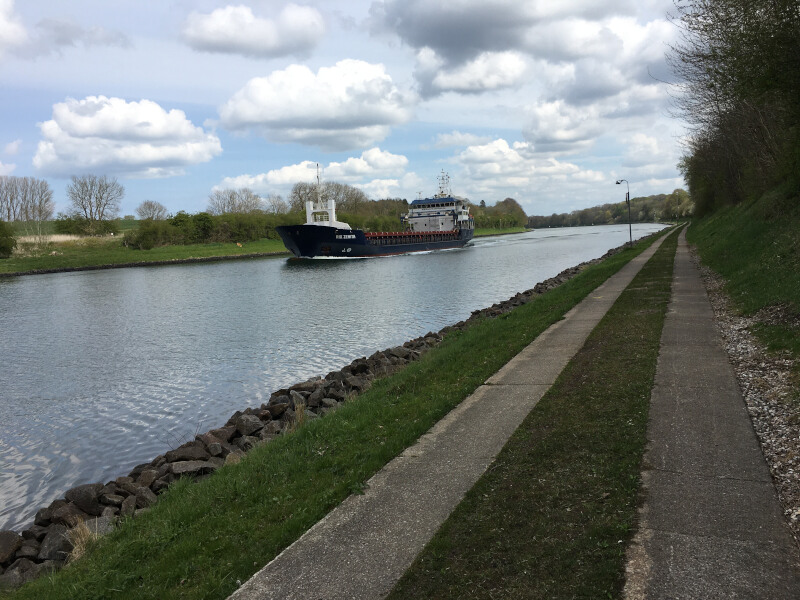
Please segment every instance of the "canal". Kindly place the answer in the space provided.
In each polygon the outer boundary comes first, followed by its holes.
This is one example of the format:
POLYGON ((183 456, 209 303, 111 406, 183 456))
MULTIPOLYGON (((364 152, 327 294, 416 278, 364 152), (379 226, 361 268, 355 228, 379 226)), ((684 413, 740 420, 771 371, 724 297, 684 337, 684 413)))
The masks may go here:
MULTIPOLYGON (((536 230, 525 234, 480 238, 466 249, 372 259, 299 261, 281 258, 29 276, 0 280, 0 529, 22 529, 38 510, 77 484, 110 480, 209 429, 222 425, 234 411, 266 402, 273 390, 337 369, 355 359, 467 318, 471 311, 491 305, 579 263, 597 257, 628 240, 628 225, 536 230)), ((660 225, 633 225, 635 239, 661 229, 660 225)))

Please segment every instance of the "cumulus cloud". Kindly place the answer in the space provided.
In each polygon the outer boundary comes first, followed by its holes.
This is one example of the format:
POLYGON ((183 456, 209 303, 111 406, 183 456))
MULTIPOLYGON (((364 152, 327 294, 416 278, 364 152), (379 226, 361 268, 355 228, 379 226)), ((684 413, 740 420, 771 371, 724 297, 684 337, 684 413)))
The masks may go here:
POLYGON ((576 185, 604 181, 608 178, 600 172, 583 168, 573 163, 560 161, 553 157, 540 157, 529 142, 516 142, 509 144, 505 139, 497 139, 486 144, 470 146, 456 156, 455 162, 463 168, 467 185, 478 193, 496 197, 507 195, 515 195, 521 200, 529 199, 542 185, 568 181, 576 185))
POLYGON ((15 164, 7 164, 0 161, 0 176, 4 176, 9 175, 15 170, 16 166, 15 164))
POLYGON ((5 145, 4 150, 5 155, 16 155, 19 151, 22 142, 21 139, 17 139, 5 145))
POLYGON ((39 143, 33 162, 36 168, 50 175, 65 175, 86 171, 124 174, 130 177, 165 177, 182 174, 185 166, 209 161, 222 151, 220 141, 216 136, 192 124, 183 111, 174 109, 167 111, 158 104, 149 100, 127 102, 123 99, 103 96, 89 96, 81 100, 69 99, 53 106, 52 119, 39 124, 43 139, 39 143))
POLYGON ((362 153, 360 157, 352 157, 342 162, 331 162, 325 169, 325 178, 347 183, 362 180, 368 177, 382 177, 399 175, 403 173, 408 164, 408 160, 405 156, 393 154, 387 151, 382 151, 377 146, 362 153))
MULTIPOLYGON (((374 147, 365 151, 358 157, 351 157, 341 162, 330 162, 327 166, 321 165, 322 173, 325 180, 351 184, 361 188, 373 190, 383 186, 399 185, 399 178, 403 177, 409 160, 404 156, 395 154, 374 147)), ((300 182, 313 182, 316 178, 316 162, 304 161, 298 164, 285 166, 262 174, 252 175, 248 174, 224 178, 215 189, 247 187, 259 193, 265 194, 280 189, 286 191, 294 184, 300 182)))
POLYGON ((371 145, 385 138, 393 126, 410 120, 414 98, 398 90, 382 64, 372 64, 359 60, 348 59, 337 62, 334 66, 320 68, 316 74, 304 65, 291 65, 284 70, 275 71, 267 76, 252 79, 219 109, 222 126, 235 131, 255 130, 271 140, 279 142, 293 142, 317 146, 325 150, 345 150, 371 145))
MULTIPOLYGON (((13 50, 14 54, 22 58, 31 59, 53 54, 61 54, 65 48, 117 47, 127 48, 132 46, 130 39, 122 32, 114 30, 109 30, 99 26, 85 27, 68 19, 59 19, 47 18, 39 21, 33 28, 13 50)), ((2 31, 0 31, 0 41, 2 38, 2 31)))
POLYGON ((311 161, 304 161, 298 164, 289 165, 260 174, 255 175, 245 174, 225 178, 212 190, 249 188, 255 192, 264 195, 273 192, 279 188, 286 189, 299 182, 315 182, 317 171, 317 164, 311 161))
POLYGON ((444 60, 437 56, 434 50, 426 47, 418 52, 415 76, 420 85, 422 96, 429 97, 449 91, 464 93, 477 93, 516 86, 521 82, 526 70, 526 63, 522 55, 516 52, 484 52, 472 60, 448 69, 444 60))
POLYGON ((461 132, 455 130, 449 133, 437 134, 434 146, 436 148, 441 148, 476 145, 482 144, 492 140, 487 136, 478 136, 474 134, 461 132))
POLYGON ((257 17, 248 6, 228 6, 214 10, 211 14, 191 13, 187 19, 182 32, 183 39, 193 48, 204 51, 239 54, 256 57, 275 57, 293 54, 305 55, 309 53, 324 35, 325 25, 322 16, 315 8, 288 3, 274 19, 257 17))
POLYGON ((591 145, 596 137, 604 131, 600 113, 596 106, 576 108, 560 100, 549 102, 541 102, 529 107, 530 120, 523 132, 526 140, 531 143, 537 152, 560 153, 576 152, 585 149, 591 145))
POLYGON ((14 12, 14 4, 13 0, 0 0, 0 58, 7 49, 23 45, 28 39, 28 35, 26 30, 14 12))

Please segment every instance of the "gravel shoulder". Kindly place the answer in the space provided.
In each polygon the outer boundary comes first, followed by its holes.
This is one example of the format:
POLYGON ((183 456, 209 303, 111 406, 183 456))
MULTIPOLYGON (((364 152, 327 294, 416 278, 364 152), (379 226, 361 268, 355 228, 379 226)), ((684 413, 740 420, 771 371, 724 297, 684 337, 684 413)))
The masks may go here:
POLYGON ((783 510, 796 542, 800 545, 800 397, 792 381, 792 372, 798 361, 787 353, 769 352, 753 333, 752 328, 759 323, 785 323, 786 317, 780 307, 772 307, 750 316, 741 316, 724 291, 725 280, 711 269, 700 262, 696 252, 692 248, 692 259, 698 267, 714 311, 716 325, 719 329, 745 401, 755 431, 773 479, 783 510))

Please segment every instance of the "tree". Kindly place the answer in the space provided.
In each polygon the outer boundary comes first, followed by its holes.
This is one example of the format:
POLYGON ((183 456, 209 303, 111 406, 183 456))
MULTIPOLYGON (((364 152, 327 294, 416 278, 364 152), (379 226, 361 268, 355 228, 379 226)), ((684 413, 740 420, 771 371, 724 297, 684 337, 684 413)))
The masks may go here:
POLYGON ((302 182, 297 182, 292 188, 290 195, 289 202, 290 212, 305 212, 305 207, 307 201, 315 201, 317 198, 317 185, 312 183, 302 182))
POLYGON ((124 188, 116 179, 105 176, 85 175, 81 176, 72 176, 72 181, 67 188, 67 194, 75 215, 86 220, 88 233, 93 234, 100 231, 102 222, 116 218, 119 212, 120 203, 124 195, 124 188))
POLYGON ((214 190, 209 196, 208 212, 213 215, 232 214, 245 214, 264 210, 264 201, 249 188, 234 189, 226 188, 227 189, 214 190))
POLYGON ((167 217, 167 209, 160 202, 149 200, 144 200, 136 210, 136 212, 140 219, 163 220, 167 217))
POLYGON ((298 182, 293 187, 290 195, 289 204, 291 212, 305 212, 305 204, 309 201, 316 201, 318 196, 322 203, 333 197, 338 211, 350 213, 358 213, 369 200, 368 196, 361 190, 349 185, 330 181, 319 185, 319 193, 315 183, 298 182))
POLYGON ((0 219, 0 258, 6 258, 10 257, 16 245, 16 240, 13 235, 13 232, 10 226, 0 219))
POLYGON ((0 217, 9 222, 14 221, 21 222, 24 235, 35 236, 38 244, 43 241, 43 223, 51 219, 54 212, 53 192, 47 181, 30 177, 17 177, 5 176, 0 178, 0 217))
POLYGON ((289 212, 289 206, 287 202, 283 200, 281 196, 277 194, 270 194, 266 200, 267 206, 267 211, 274 214, 284 214, 289 212))
POLYGON ((676 101, 678 112, 693 128, 686 154, 679 165, 687 182, 698 215, 709 213, 722 204, 733 203, 759 195, 777 183, 786 180, 797 180, 800 169, 799 137, 800 105, 800 12, 797 8, 797 0, 684 0, 676 4, 676 21, 683 35, 668 56, 669 63, 681 81, 676 101))

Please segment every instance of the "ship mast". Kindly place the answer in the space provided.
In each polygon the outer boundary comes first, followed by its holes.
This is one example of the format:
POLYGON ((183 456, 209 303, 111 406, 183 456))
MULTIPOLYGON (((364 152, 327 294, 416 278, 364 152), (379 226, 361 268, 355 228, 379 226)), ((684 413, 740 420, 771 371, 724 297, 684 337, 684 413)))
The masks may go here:
POLYGON ((450 175, 443 170, 437 178, 438 180, 438 193, 433 197, 438 198, 442 198, 449 197, 452 195, 450 187, 450 175))

